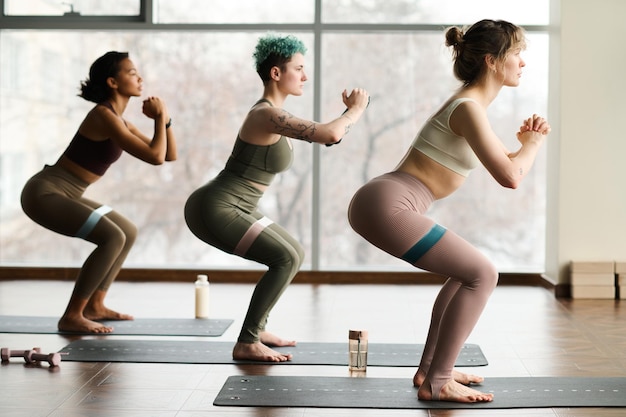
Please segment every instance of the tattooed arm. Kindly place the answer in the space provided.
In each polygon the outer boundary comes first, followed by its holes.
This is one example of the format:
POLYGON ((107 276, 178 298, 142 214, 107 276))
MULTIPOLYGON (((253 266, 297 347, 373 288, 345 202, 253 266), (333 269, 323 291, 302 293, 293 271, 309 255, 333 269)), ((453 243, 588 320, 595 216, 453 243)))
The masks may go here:
POLYGON ((268 133, 281 135, 310 142, 325 144, 333 144, 339 142, 350 130, 354 123, 358 121, 367 106, 369 99, 367 92, 362 89, 356 89, 348 96, 345 90, 342 95, 344 103, 348 108, 341 116, 327 123, 323 123, 300 118, 283 109, 268 106, 260 109, 256 118, 256 126, 260 127, 268 133))
POLYGON ((345 114, 338 118, 328 123, 320 123, 298 118, 286 111, 281 109, 275 109, 278 111, 270 116, 271 130, 275 133, 293 138, 317 143, 330 144, 336 143, 342 139, 350 130, 354 123, 352 118, 345 114))

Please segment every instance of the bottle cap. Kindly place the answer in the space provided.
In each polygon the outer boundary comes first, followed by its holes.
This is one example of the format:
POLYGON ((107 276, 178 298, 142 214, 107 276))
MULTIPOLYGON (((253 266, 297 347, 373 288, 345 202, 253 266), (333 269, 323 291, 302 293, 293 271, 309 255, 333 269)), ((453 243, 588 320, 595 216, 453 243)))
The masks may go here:
POLYGON ((349 339, 354 340, 367 340, 368 338, 368 331, 364 330, 349 330, 349 339))
POLYGON ((206 275, 197 275, 197 280, 198 280, 202 282, 208 282, 208 276, 206 275))

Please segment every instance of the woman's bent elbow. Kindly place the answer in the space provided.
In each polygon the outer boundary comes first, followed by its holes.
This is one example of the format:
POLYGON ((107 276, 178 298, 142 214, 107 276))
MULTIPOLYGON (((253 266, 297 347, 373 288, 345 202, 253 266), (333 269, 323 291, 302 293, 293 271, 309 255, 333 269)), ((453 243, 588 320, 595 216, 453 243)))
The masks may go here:
POLYGON ((149 164, 154 165, 156 166, 161 165, 165 162, 165 157, 163 156, 154 156, 149 159, 145 161, 149 163, 149 164))
POLYGON ((506 176, 504 177, 496 178, 497 182, 502 186, 505 188, 514 189, 518 188, 520 184, 521 180, 521 178, 515 178, 512 176, 506 176))
POLYGON ((329 138, 328 142, 325 143, 330 144, 335 144, 341 141, 342 137, 343 136, 334 136, 334 135, 329 138))
POLYGON ((520 181, 518 180, 510 180, 506 181, 500 182, 501 185, 506 188, 512 189, 516 189, 519 187, 520 183, 520 181))

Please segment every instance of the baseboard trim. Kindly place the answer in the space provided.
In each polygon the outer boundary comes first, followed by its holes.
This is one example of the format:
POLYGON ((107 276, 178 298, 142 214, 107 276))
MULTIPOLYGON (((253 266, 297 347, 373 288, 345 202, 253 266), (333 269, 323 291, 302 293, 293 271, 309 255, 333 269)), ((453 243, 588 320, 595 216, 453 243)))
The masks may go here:
POLYGON ((555 297, 558 298, 572 298, 571 285, 572 284, 566 283, 556 284, 554 291, 555 291, 555 297))
MULTIPOLYGON (((426 272, 343 271, 300 271, 294 279, 293 283, 323 284, 442 284, 446 279, 438 275, 426 272)), ((220 283, 256 283, 264 270, 223 270, 125 268, 120 271, 117 280, 121 281, 142 282, 193 282, 198 274, 208 274, 211 282, 220 283)), ((80 268, 68 267, 20 267, 0 266, 0 280, 74 280, 80 268)), ((513 285, 540 286, 553 291, 555 286, 538 273, 500 273, 499 285, 513 285)))

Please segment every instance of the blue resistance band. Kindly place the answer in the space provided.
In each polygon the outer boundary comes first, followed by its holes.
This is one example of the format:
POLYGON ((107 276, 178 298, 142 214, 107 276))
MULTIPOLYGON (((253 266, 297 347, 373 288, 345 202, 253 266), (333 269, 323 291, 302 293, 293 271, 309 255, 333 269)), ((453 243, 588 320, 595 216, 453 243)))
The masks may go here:
POLYGON ((435 224, 428 233, 424 236, 412 247, 404 254, 403 254, 401 258, 409 263, 414 264, 429 250, 439 241, 446 231, 445 228, 437 224, 435 224))
POLYGON ((77 237, 85 239, 92 231, 95 227, 99 221, 101 217, 112 211, 111 207, 104 205, 93 211, 85 222, 81 227, 76 234, 76 238, 77 237))

